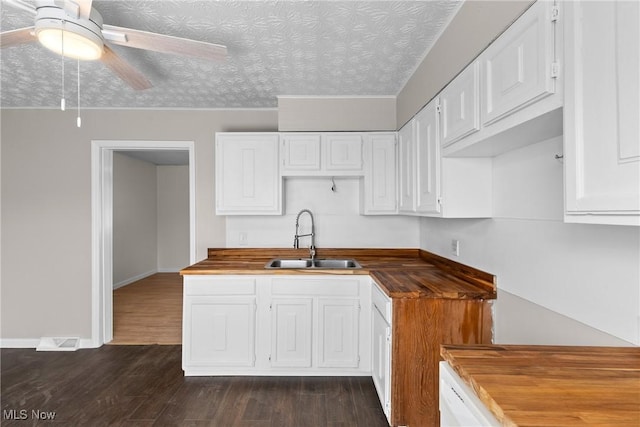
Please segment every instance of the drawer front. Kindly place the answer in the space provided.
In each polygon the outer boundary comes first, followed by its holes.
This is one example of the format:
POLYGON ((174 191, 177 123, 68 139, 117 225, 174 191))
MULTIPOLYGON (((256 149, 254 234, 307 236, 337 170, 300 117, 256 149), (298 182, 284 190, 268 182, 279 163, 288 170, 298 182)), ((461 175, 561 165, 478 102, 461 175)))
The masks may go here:
POLYGON ((288 276, 290 277, 274 278, 271 282, 271 295, 320 295, 343 296, 359 296, 359 279, 343 278, 335 278, 334 276, 326 277, 309 278, 298 276, 288 276))
POLYGON ((227 295, 254 295, 256 292, 256 278, 252 277, 232 277, 223 277, 225 276, 215 277, 207 276, 195 277, 185 276, 184 281, 184 295, 189 296, 227 295))
POLYGON ((384 318, 386 322, 390 325, 392 318, 392 302, 390 298, 385 294, 384 294, 375 281, 372 281, 372 301, 373 305, 380 313, 384 318))

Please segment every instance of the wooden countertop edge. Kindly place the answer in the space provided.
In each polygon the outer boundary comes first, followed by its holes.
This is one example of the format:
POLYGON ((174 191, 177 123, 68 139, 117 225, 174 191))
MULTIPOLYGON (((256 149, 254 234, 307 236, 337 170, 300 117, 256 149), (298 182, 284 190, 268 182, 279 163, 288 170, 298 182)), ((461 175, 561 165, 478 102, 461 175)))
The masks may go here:
MULTIPOLYGON (((508 415, 509 408, 506 413, 482 385, 470 374, 465 370, 465 364, 473 367, 478 370, 480 366, 492 366, 491 360, 495 361, 494 369, 501 366, 512 358, 522 364, 530 359, 551 358, 549 366, 575 372, 578 379, 586 372, 607 372, 616 373, 628 371, 640 372, 640 364, 636 363, 640 355, 640 348, 636 347, 569 346, 553 345, 449 345, 440 346, 440 352, 442 359, 448 363, 460 377, 473 391, 500 423, 504 426, 517 426, 516 422, 508 415), (597 361, 594 366, 593 357, 597 361), (589 359, 590 363, 584 361, 589 359)), ((513 403, 507 402, 507 406, 513 409, 513 403)), ((586 420, 584 425, 593 424, 586 420)), ((521 407, 518 411, 523 412, 521 407)))
MULTIPOLYGON (((449 363, 449 364, 460 377, 474 392, 478 397, 501 424, 502 426, 511 427, 518 427, 504 412, 494 399, 490 396, 486 390, 482 387, 469 375, 466 372, 455 359, 455 358, 447 349, 455 346, 441 345, 441 349, 440 353, 443 360, 449 363)), ((489 345, 487 346, 473 346, 473 348, 477 348, 481 347, 490 348, 494 346, 489 345)))

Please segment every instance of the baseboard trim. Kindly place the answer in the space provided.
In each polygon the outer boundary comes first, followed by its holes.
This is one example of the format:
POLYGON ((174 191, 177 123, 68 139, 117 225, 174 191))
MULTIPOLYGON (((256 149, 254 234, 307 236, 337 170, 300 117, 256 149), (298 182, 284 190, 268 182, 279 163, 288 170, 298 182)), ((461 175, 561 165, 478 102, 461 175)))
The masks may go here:
POLYGON ((161 273, 177 273, 181 271, 183 269, 181 268, 161 268, 156 272, 161 273))
MULTIPOLYGON (((29 348, 36 349, 40 342, 40 338, 0 338, 0 348, 29 348)), ((79 349, 92 348, 96 348, 102 346, 94 343, 92 339, 86 338, 81 338, 79 344, 79 349)))
POLYGON ((147 272, 137 275, 114 284, 113 287, 114 290, 119 288, 130 284, 143 279, 152 275, 158 272, 158 270, 152 270, 147 272))
POLYGON ((0 348, 36 348, 40 342, 40 338, 22 338, 24 339, 16 338, 0 338, 0 348))

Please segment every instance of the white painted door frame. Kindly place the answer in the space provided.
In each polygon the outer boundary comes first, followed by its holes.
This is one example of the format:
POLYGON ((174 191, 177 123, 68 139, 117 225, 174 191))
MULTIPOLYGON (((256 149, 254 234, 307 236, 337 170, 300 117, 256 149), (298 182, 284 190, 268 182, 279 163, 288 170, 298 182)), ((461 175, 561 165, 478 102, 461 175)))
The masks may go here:
POLYGON ((195 263, 196 250, 195 227, 195 172, 194 141, 141 141, 119 140, 93 140, 91 148, 91 155, 92 179, 91 183, 92 199, 92 289, 91 316, 92 320, 91 335, 91 347, 99 347, 113 339, 113 256, 112 252, 113 242, 113 152, 131 150, 187 150, 189 157, 189 199, 190 243, 190 264, 195 263))

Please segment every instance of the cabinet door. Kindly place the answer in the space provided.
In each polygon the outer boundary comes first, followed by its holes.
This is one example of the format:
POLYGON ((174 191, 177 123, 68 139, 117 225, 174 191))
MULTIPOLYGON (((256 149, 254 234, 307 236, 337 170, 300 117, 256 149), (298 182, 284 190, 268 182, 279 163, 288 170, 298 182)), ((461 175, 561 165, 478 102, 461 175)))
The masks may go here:
POLYGON ((357 133, 330 133, 322 135, 322 141, 324 157, 323 158, 324 169, 328 171, 357 171, 362 172, 363 168, 362 161, 362 135, 357 133))
POLYGON ((416 159, 417 161, 416 178, 416 211, 420 213, 440 213, 440 160, 439 121, 437 109, 437 104, 438 100, 436 99, 426 106, 415 118, 416 159))
POLYGON ((441 139, 441 143, 443 147, 447 146, 479 130, 480 129, 479 110, 479 63, 476 61, 470 65, 463 71, 446 87, 441 92, 440 97, 442 116, 441 139))
POLYGON ((255 297, 187 297, 185 308, 185 331, 189 331, 189 335, 184 337, 186 364, 191 367, 204 366, 246 366, 254 366, 255 360, 255 318, 256 304, 255 297))
POLYGON ((363 211, 364 215, 383 214, 393 214, 397 213, 397 202, 396 173, 397 169, 396 160, 396 138, 394 134, 388 133, 383 134, 373 134, 367 135, 364 146, 365 168, 365 173, 363 181, 364 190, 362 195, 363 211))
POLYGON ((340 299, 318 298, 318 316, 319 332, 318 341, 319 367, 358 367, 359 363, 359 320, 359 301, 355 299, 340 299))
POLYGON ((312 171, 319 171, 321 166, 320 163, 321 159, 320 154, 320 134, 307 134, 303 133, 297 134, 289 134, 283 133, 281 136, 281 144, 282 170, 283 175, 287 175, 289 172, 312 171))
POLYGON ((298 298, 296 299, 273 299, 271 306, 272 318, 271 365, 275 367, 311 367, 312 319, 312 298, 298 298))
POLYGON ((216 214, 220 215, 233 214, 269 214, 280 215, 282 211, 281 194, 282 186, 278 168, 278 134, 264 134, 238 133, 236 134, 216 134, 216 214))
POLYGON ((552 16, 554 4, 549 1, 538 1, 497 39, 482 55, 483 81, 482 119, 484 125, 490 124, 554 92, 555 88, 555 79, 552 75, 552 65, 554 61, 554 22, 552 16))
POLYGON ((400 212, 411 213, 415 212, 415 196, 414 192, 415 186, 414 182, 415 178, 414 174, 415 168, 415 152, 414 127, 415 119, 404 125, 398 134, 399 175, 399 193, 398 208, 400 212))
POLYGON ((372 357, 373 365, 372 378, 380 401, 384 412, 388 420, 390 420, 391 402, 391 383, 390 379, 391 369, 391 329, 375 305, 372 309, 373 315, 373 342, 372 357))
POLYGON ((595 2, 587 1, 563 2, 567 12, 565 31, 566 82, 564 118, 565 168, 565 221, 570 222, 640 225, 640 3, 636 1, 595 2))

